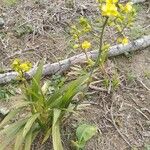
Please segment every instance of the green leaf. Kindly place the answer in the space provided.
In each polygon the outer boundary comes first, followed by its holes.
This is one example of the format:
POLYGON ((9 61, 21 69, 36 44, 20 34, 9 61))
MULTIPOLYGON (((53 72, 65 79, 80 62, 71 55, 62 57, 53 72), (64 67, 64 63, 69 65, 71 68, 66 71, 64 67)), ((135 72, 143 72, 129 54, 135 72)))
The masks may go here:
POLYGON ((53 123, 52 128, 52 132, 53 146, 54 150, 63 150, 63 147, 61 142, 60 129, 60 124, 58 123, 60 123, 59 119, 61 115, 61 110, 57 109, 54 109, 53 123))
POLYGON ((3 119, 3 120, 0 125, 0 129, 1 128, 5 125, 12 119, 14 119, 14 116, 21 110, 17 109, 12 111, 3 119))
POLYGON ((20 108, 25 107, 31 104, 33 104, 33 102, 23 101, 18 101, 20 102, 16 102, 18 103, 14 105, 13 108, 17 109, 20 108))
POLYGON ((40 128, 38 123, 34 124, 34 125, 27 134, 25 138, 24 146, 24 150, 30 150, 31 148, 32 143, 40 131, 40 128))
POLYGON ((1 129, 0 136, 3 134, 7 134, 5 136, 4 142, 3 140, 2 144, 0 144, 0 150, 5 150, 5 147, 10 144, 11 141, 15 139, 16 135, 18 132, 20 130, 27 120, 28 119, 25 119, 18 121, 12 124, 7 127, 5 127, 2 131, 1 129))
POLYGON ((79 126, 76 131, 76 134, 78 141, 79 146, 83 148, 88 140, 93 137, 96 133, 97 132, 97 128, 93 126, 85 124, 83 124, 79 126))
POLYGON ((18 131, 15 143, 14 150, 19 150, 24 140, 23 133, 23 128, 21 128, 20 131, 18 131))
POLYGON ((31 85, 28 85, 27 89, 26 87, 26 94, 25 94, 28 100, 29 98, 31 101, 35 101, 40 100, 43 102, 43 97, 44 99, 43 95, 40 85, 40 80, 42 76, 43 68, 43 61, 38 67, 34 76, 31 82, 31 85))
POLYGON ((40 114, 38 113, 33 115, 28 119, 28 120, 24 128, 23 133, 23 137, 25 137, 31 128, 36 119, 38 118, 40 114))
POLYGON ((26 137, 25 140, 24 150, 30 150, 32 142, 32 132, 29 132, 26 137))
POLYGON ((16 132, 27 122, 28 118, 24 118, 26 119, 21 120, 9 125, 2 130, 0 132, 0 136, 3 134, 7 134, 5 135, 9 136, 16 132))
POLYGON ((26 137, 25 141, 24 150, 30 150, 31 149, 32 139, 32 132, 30 132, 26 137))
POLYGON ((84 86, 83 86, 86 82, 88 78, 88 75, 84 76, 80 78, 78 78, 78 79, 68 83, 66 86, 64 86, 53 94, 48 101, 48 105, 52 108, 67 108, 69 105, 73 97, 80 91, 81 91, 84 86))
POLYGON ((43 140, 42 143, 43 145, 45 143, 50 136, 52 132, 52 128, 49 128, 45 135, 43 140))

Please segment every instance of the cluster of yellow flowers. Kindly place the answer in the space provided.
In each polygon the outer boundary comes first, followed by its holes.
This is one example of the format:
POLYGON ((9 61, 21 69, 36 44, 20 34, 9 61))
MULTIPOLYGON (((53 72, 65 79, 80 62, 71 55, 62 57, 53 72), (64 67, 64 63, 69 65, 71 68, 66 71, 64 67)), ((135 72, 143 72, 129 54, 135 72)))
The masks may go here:
MULTIPOLYGON (((129 43, 128 37, 126 37, 124 33, 124 29, 129 28, 133 25, 133 22, 136 14, 131 2, 126 3, 126 4, 118 2, 120 1, 118 0, 95 0, 98 2, 99 8, 101 14, 100 21, 102 22, 97 22, 95 23, 100 23, 101 35, 101 40, 103 37, 103 32, 106 26, 108 26, 114 30, 116 30, 117 36, 115 41, 124 45, 129 43)), ((75 49, 79 49, 83 51, 85 53, 88 64, 91 66, 93 65, 93 61, 89 58, 88 59, 87 51, 92 47, 91 42, 90 40, 87 40, 91 34, 88 34, 92 31, 94 31, 95 27, 97 27, 97 24, 92 24, 95 22, 90 21, 86 18, 82 16, 81 18, 80 16, 79 22, 75 25, 73 25, 70 32, 73 38, 73 48, 75 49)), ((103 64, 107 58, 108 52, 110 45, 105 43, 104 44, 102 40, 101 44, 102 44, 100 48, 101 54, 100 63, 103 64)), ((96 39, 98 36, 93 32, 92 33, 93 36, 96 35, 96 39)))
POLYGON ((20 76, 24 75, 22 74, 30 70, 32 66, 32 64, 28 61, 26 61, 24 62, 17 58, 13 61, 13 62, 11 66, 13 70, 14 70, 19 73, 20 76))
POLYGON ((118 0, 108 0, 104 1, 102 0, 98 0, 98 1, 100 4, 100 10, 102 11, 102 15, 104 16, 111 17, 115 16, 113 17, 118 17, 120 14, 120 10, 126 12, 124 13, 129 13, 133 10, 132 3, 130 3, 130 2, 125 5, 120 4, 119 5, 118 0))
POLYGON ((118 1, 119 0, 106 0, 106 3, 104 4, 101 5, 103 6, 100 5, 103 17, 104 16, 109 16, 107 17, 114 16, 118 16, 119 12, 118 14, 118 10, 116 4, 118 1))
POLYGON ((124 38, 119 37, 117 40, 118 43, 123 43, 121 44, 125 45, 129 43, 129 41, 127 37, 122 37, 124 38))
POLYGON ((80 17, 79 22, 79 24, 75 25, 74 24, 71 28, 70 34, 71 32, 73 39, 74 37, 74 40, 78 41, 80 37, 81 36, 82 36, 87 33, 91 31, 92 29, 90 24, 86 18, 84 17, 80 17))
POLYGON ((122 36, 117 39, 117 42, 124 44, 127 44, 128 42, 128 38, 122 34, 123 31, 125 27, 130 27, 132 24, 134 18, 135 12, 134 7, 133 9, 132 4, 133 3, 129 2, 125 4, 120 4, 118 0, 97 0, 97 1, 99 4, 99 6, 102 16, 109 18, 108 24, 116 28, 116 29, 121 35, 122 36))
POLYGON ((91 43, 87 41, 84 41, 81 45, 81 46, 83 50, 87 50, 87 49, 91 48, 91 43))
POLYGON ((82 42, 80 46, 80 44, 76 44, 72 47, 75 49, 79 48, 80 47, 85 51, 86 51, 91 48, 91 43, 88 41, 86 40, 82 42))
POLYGON ((92 30, 92 28, 90 24, 86 18, 84 17, 80 17, 79 22, 77 25, 73 25, 71 28, 71 32, 69 33, 71 33, 75 43, 73 46, 74 49, 80 48, 85 52, 89 49, 91 48, 91 44, 90 42, 86 40, 82 40, 82 37, 86 34, 92 30))

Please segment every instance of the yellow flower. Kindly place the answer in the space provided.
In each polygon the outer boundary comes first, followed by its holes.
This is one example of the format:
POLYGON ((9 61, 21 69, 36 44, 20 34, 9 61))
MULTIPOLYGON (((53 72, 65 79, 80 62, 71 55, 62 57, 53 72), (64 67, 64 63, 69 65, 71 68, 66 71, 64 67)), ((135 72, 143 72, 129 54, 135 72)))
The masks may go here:
POLYGON ((109 16, 107 17, 113 16, 117 16, 118 14, 117 8, 115 4, 109 3, 104 4, 106 5, 102 5, 101 11, 102 9, 102 15, 105 16, 109 16))
POLYGON ((106 0, 106 3, 117 3, 119 1, 117 0, 106 0))
POLYGON ((127 37, 124 37, 122 40, 122 44, 125 45, 129 43, 129 41, 127 37))
POLYGON ((19 68, 21 61, 20 59, 16 58, 12 63, 11 65, 12 69, 18 72, 19 70, 19 68))
POLYGON ((131 12, 133 8, 132 7, 132 2, 131 4, 130 2, 126 4, 124 8, 125 12, 127 13, 131 12))
POLYGON ((130 1, 129 3, 127 3, 124 7, 122 4, 118 4, 120 9, 126 13, 128 13, 132 12, 133 9, 132 4, 130 1))
POLYGON ((20 66, 20 70, 24 72, 26 72, 30 70, 32 66, 30 62, 24 62, 26 63, 22 63, 20 66))
POLYGON ((86 50, 90 48, 91 47, 91 43, 87 41, 84 41, 81 45, 82 49, 86 50))
POLYGON ((127 37, 122 37, 124 38, 118 38, 117 41, 118 43, 122 43, 124 45, 128 44, 129 41, 127 37))

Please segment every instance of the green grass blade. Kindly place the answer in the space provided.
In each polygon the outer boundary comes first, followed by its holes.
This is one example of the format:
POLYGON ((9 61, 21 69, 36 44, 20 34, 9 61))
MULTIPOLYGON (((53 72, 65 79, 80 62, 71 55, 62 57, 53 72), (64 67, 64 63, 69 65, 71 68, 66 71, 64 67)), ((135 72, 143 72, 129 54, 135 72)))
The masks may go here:
POLYGON ((23 137, 25 137, 31 128, 35 121, 39 116, 41 114, 38 113, 33 115, 28 119, 28 120, 23 130, 23 137))
POLYGON ((53 146, 54 150, 63 150, 63 147, 61 141, 60 131, 59 118, 61 115, 61 110, 55 109, 54 110, 53 123, 52 128, 52 132, 53 146))

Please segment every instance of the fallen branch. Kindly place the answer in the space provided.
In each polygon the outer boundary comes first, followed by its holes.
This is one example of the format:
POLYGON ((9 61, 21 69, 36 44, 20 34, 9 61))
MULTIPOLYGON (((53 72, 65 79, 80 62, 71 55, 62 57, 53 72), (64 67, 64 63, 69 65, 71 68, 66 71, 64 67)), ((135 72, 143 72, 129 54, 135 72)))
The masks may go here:
POLYGON ((147 0, 131 0, 134 4, 139 3, 145 2, 147 0))
MULTIPOLYGON (((44 65, 43 72, 43 76, 50 75, 57 73, 61 73, 67 70, 72 66, 76 64, 81 64, 85 63, 86 59, 86 57, 84 53, 80 53, 82 54, 76 55, 74 56, 55 63, 49 63, 44 65)), ((109 50, 108 55, 109 57, 116 56, 122 54, 126 52, 133 52, 139 50, 141 50, 149 46, 150 46, 150 34, 149 36, 145 36, 142 38, 136 40, 126 45, 118 44, 120 45, 112 46, 109 50)), ((0 84, 4 84, 9 82, 13 80, 16 80, 18 73, 16 72, 10 72, 8 73, 0 74, 0 84)), ((98 51, 96 50, 94 51, 92 51, 88 52, 88 57, 92 59, 96 59, 98 54, 98 51)), ((26 78, 28 79, 32 78, 36 71, 37 67, 37 66, 33 68, 27 73, 27 74, 26 78)))

